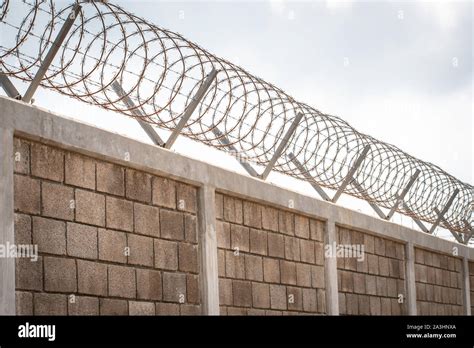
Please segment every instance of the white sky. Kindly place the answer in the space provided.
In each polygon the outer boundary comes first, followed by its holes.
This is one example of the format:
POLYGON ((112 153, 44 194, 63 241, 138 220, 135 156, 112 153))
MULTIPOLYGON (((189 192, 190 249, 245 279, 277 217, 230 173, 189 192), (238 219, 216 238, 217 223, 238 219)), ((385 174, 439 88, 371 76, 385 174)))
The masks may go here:
MULTIPOLYGON (((281 88, 298 100, 313 106, 323 112, 340 116, 358 130, 394 145, 414 156, 437 165, 461 180, 472 184, 474 172, 473 69, 473 5, 472 1, 442 2, 375 1, 368 2, 332 1, 148 1, 110 0, 115 4, 166 29, 178 32, 213 53, 240 65, 250 72, 281 88)), ((114 113, 107 112, 41 89, 36 95, 36 104, 62 114, 149 142, 135 121, 114 113)), ((235 160, 216 151, 180 137, 174 150, 208 162, 242 172, 235 160)), ((301 183, 277 174, 271 174, 269 180, 306 194, 312 194, 306 183, 301 183)), ((340 203, 373 215, 367 204, 345 197, 340 203)), ((71 1, 57 1, 57 6, 62 7, 71 1)), ((411 220, 404 218, 402 222, 412 227, 411 220)), ((27 87, 16 81, 23 93, 27 87)), ((393 219, 398 222, 402 217, 398 216, 393 219)))

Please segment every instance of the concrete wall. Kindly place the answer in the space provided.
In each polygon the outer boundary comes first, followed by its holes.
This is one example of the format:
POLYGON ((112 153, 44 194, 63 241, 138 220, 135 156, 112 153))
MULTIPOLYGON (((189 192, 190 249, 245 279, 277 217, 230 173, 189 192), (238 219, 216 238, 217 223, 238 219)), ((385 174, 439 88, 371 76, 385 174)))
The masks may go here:
POLYGON ((40 256, 37 262, 21 259, 0 259, 0 314, 161 314, 344 314, 471 314, 471 280, 468 264, 474 261, 474 253, 470 248, 441 239, 245 176, 84 124, 5 98, 0 98, 0 156, 3 165, 0 189, 1 243, 38 244, 40 256), (325 255, 325 247, 334 243, 364 246, 363 259, 325 255))

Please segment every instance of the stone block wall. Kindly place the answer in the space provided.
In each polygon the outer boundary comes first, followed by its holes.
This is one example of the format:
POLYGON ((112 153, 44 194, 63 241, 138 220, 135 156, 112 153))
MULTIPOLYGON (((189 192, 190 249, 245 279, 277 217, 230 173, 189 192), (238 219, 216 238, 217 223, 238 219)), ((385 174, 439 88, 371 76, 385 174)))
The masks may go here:
POLYGON ((326 312, 324 260, 323 244, 324 232, 324 222, 283 210, 222 194, 216 194, 216 227, 218 247, 218 261, 220 312, 224 315, 265 315, 300 314, 321 314, 326 312))
POLYGON ((38 244, 39 257, 36 263, 21 257, 16 262, 16 305, 18 314, 39 315, 73 315, 77 314, 110 315, 200 314, 199 265, 197 238, 197 189, 192 186, 38 143, 15 138, 14 142, 15 170, 14 180, 15 240, 16 244, 38 244))
POLYGON ((468 262, 469 281, 470 287, 470 291, 469 296, 470 294, 471 313, 474 309, 474 262, 468 262))
POLYGON ((463 315, 462 290, 462 260, 455 257, 418 248, 415 248, 415 270, 417 301, 418 314, 423 315, 463 315))
POLYGON ((339 298, 339 309, 341 315, 403 315, 407 314, 405 274, 405 250, 403 244, 368 234, 344 228, 337 227, 337 238, 338 244, 348 246, 364 246, 364 257, 337 257, 339 298))

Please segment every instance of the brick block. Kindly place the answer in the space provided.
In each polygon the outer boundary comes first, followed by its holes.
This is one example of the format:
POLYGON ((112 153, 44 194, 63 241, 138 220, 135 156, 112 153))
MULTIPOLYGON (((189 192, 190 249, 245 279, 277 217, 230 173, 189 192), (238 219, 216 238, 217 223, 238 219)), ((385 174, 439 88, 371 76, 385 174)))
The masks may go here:
POLYGON ((297 215, 295 215, 295 235, 302 238, 309 239, 310 235, 310 233, 309 218, 303 216, 297 215))
POLYGON ((141 234, 148 235, 154 237, 160 237, 160 213, 159 208, 154 207, 137 203, 134 203, 134 220, 135 232, 141 234))
POLYGON ((397 280, 392 278, 387 278, 387 295, 390 297, 396 297, 398 296, 397 287, 397 280))
MULTIPOLYGON (((395 248, 396 243, 392 241, 388 240, 387 240, 385 244, 385 255, 388 257, 392 258, 396 258, 396 246, 395 248)), ((383 308, 383 301, 382 303, 382 310, 383 308)))
POLYGON ((365 294, 366 290, 366 285, 365 274, 355 273, 353 275, 354 288, 354 292, 357 293, 361 294, 365 294))
POLYGON ((249 233, 249 229, 250 228, 239 225, 231 224, 231 248, 235 250, 236 250, 237 247, 240 252, 248 252, 250 248, 249 233))
POLYGON ((351 315, 358 315, 359 313, 359 297, 361 296, 354 294, 350 293, 346 293, 346 314, 351 315))
POLYGON ((128 302, 125 300, 112 299, 104 298, 100 298, 100 315, 111 315, 115 316, 122 315, 128 315, 128 302))
POLYGON ((246 316, 248 315, 248 311, 252 309, 241 308, 235 307, 228 307, 227 310, 227 315, 232 316, 246 316))
POLYGON ((65 220, 74 220, 74 191, 73 189, 59 184, 55 184, 47 182, 42 182, 42 199, 43 215, 48 217, 52 217, 65 220))
POLYGON ((29 292, 26 292, 16 291, 15 295, 15 299, 16 315, 33 315, 33 294, 29 292))
POLYGON ((195 216, 187 214, 185 216, 185 240, 192 243, 197 243, 197 220, 196 216, 195 216))
POLYGON ((375 251, 375 241, 374 236, 366 234, 364 234, 364 240, 365 252, 368 253, 373 254, 375 251))
POLYGON ((245 255, 245 263, 246 279, 251 280, 259 281, 263 281, 263 268, 262 257, 251 255, 245 255))
POLYGON ((279 261, 274 259, 267 258, 263 258, 264 277, 264 281, 266 282, 279 283, 280 281, 280 270, 279 261))
POLYGON ((370 311, 371 315, 381 315, 381 302, 379 297, 376 297, 372 296, 369 298, 370 304, 370 311))
POLYGON ((217 250, 218 262, 218 276, 221 277, 225 277, 226 275, 226 268, 225 251, 220 249, 217 250))
POLYGON ((129 232, 133 231, 133 203, 128 201, 107 196, 106 201, 106 219, 107 227, 110 228, 120 230, 129 231, 129 232))
POLYGON ((14 239, 16 244, 32 244, 32 234, 31 227, 32 225, 30 216, 21 214, 14 214, 14 239))
POLYGON ((14 172, 17 173, 30 174, 30 146, 28 142, 22 139, 14 138, 14 172))
POLYGON ((342 315, 346 315, 347 313, 346 295, 345 293, 339 292, 338 291, 339 309, 339 314, 342 315))
POLYGON ((311 266, 312 287, 321 288, 325 288, 325 274, 324 267, 320 266, 311 266))
POLYGON ((278 210, 274 208, 266 206, 262 206, 262 225, 263 229, 272 231, 277 232, 278 232, 278 210))
POLYGON ((68 309, 68 315, 74 315, 89 316, 93 315, 95 316, 99 315, 99 299, 94 297, 80 296, 74 296, 74 301, 69 300, 68 309))
POLYGON ((185 304, 180 306, 180 314, 183 316, 197 316, 202 314, 201 307, 198 305, 185 304))
POLYGON ((243 222, 243 213, 242 200, 238 199, 228 196, 225 195, 223 198, 224 208, 224 220, 230 222, 240 224, 244 223, 243 222))
POLYGON ((180 183, 177 183, 177 206, 178 210, 193 213, 197 213, 197 189, 192 186, 180 183))
POLYGON ((129 301, 129 315, 141 316, 150 315, 152 316, 155 315, 155 304, 152 302, 129 301))
POLYGON ((16 284, 16 289, 29 290, 36 290, 41 291, 43 288, 43 270, 42 257, 39 256, 36 262, 30 260, 26 258, 17 258, 15 270, 16 274, 15 278, 16 284))
POLYGON ((223 203, 223 195, 219 193, 216 193, 215 196, 215 209, 216 219, 223 219, 224 204, 223 203))
POLYGON ((184 240, 185 235, 184 232, 184 217, 183 213, 176 212, 164 210, 160 210, 160 223, 161 237, 163 238, 177 240, 184 240))
POLYGON ((250 252, 257 254, 263 255, 267 255, 268 242, 267 241, 267 232, 262 230, 250 229, 250 252))
POLYGON ((340 272, 341 276, 341 284, 340 291, 347 292, 353 292, 354 290, 354 279, 353 277, 354 273, 346 271, 342 271, 340 272))
POLYGON ((156 303, 156 313, 157 315, 170 316, 175 316, 179 315, 179 306, 178 304, 170 303, 156 303))
POLYGON ((153 177, 152 182, 152 201, 154 205, 156 205, 173 209, 177 208, 176 207, 176 183, 172 180, 165 178, 157 177, 153 177))
POLYGON ((260 229, 262 225, 262 208, 259 204, 247 201, 244 201, 243 203, 244 221, 244 225, 260 229))
POLYGON ((294 237, 285 236, 284 238, 285 242, 285 257, 287 260, 291 260, 300 261, 301 256, 299 239, 294 237))
POLYGON ((103 162, 99 162, 96 164, 97 186, 97 191, 103 192, 119 196, 124 196, 125 192, 125 184, 124 186, 125 178, 124 170, 122 167, 109 163, 103 162))
POLYGON ((163 300, 171 302, 178 302, 183 303, 186 299, 186 274, 171 273, 163 272, 163 300))
POLYGON ((34 295, 34 315, 67 315, 67 296, 60 294, 36 293, 34 295))
POLYGON ((380 257, 378 258, 379 264, 379 274, 382 276, 389 276, 390 272, 389 271, 389 259, 385 257, 380 257))
POLYGON ((294 235, 294 214, 286 211, 279 211, 279 232, 289 235, 294 235))
POLYGON ((370 254, 366 254, 368 265, 368 272, 371 274, 378 275, 379 273, 379 268, 378 257, 375 255, 370 254))
POLYGON ((270 288, 268 284, 260 283, 252 283, 252 299, 253 307, 260 308, 270 308, 270 288))
POLYGON ((269 256, 276 257, 284 258, 285 254, 285 251, 284 236, 274 233, 268 233, 268 252, 269 256))
POLYGON ((109 296, 125 298, 136 298, 136 282, 135 269, 128 267, 112 265, 108 265, 108 290, 109 296))
POLYGON ((304 288, 302 290, 303 310, 306 312, 310 312, 314 313, 318 311, 317 306, 317 291, 314 289, 310 289, 304 288))
POLYGON ((233 303, 232 283, 232 279, 219 278, 219 302, 221 306, 224 305, 232 305, 233 303))
POLYGON ((377 277, 376 279, 377 295, 380 296, 387 296, 388 291, 387 288, 387 283, 386 278, 382 277, 377 277))
POLYGON ((70 259, 51 257, 44 257, 44 266, 45 288, 46 291, 59 292, 75 292, 77 289, 76 268, 76 264, 74 259, 70 259))
POLYGON ((142 269, 136 269, 137 285, 137 299, 154 300, 162 300, 162 285, 161 272, 157 271, 142 269))
POLYGON ((153 267, 154 261, 154 253, 153 238, 132 234, 128 234, 128 243, 129 251, 128 262, 131 264, 153 267))
POLYGON ((115 262, 126 263, 127 259, 126 252, 126 247, 127 243, 126 238, 126 234, 122 232, 110 230, 100 229, 98 231, 99 259, 102 260, 115 262))
POLYGON ((67 222, 67 252, 69 256, 92 259, 97 259, 98 255, 97 234, 97 228, 90 226, 67 222))
POLYGON ((164 240, 155 239, 154 241, 155 263, 155 267, 160 269, 173 270, 178 270, 178 254, 177 243, 164 240))
POLYGON ((135 200, 147 203, 151 203, 151 175, 146 173, 127 168, 125 172, 126 192, 126 197, 129 199, 135 200))
POLYGON ((66 227, 65 223, 60 221, 38 217, 33 217, 33 244, 38 244, 38 251, 42 253, 46 253, 64 255, 66 254, 66 227))
POLYGON ((271 308, 273 309, 282 310, 286 310, 287 308, 287 304, 286 287, 281 285, 270 285, 270 296, 271 308))
POLYGON ((229 223, 220 221, 216 221, 216 230, 217 244, 219 248, 231 249, 230 236, 230 227, 229 223))
POLYGON ((327 304, 326 303, 326 294, 325 290, 321 289, 317 289, 317 294, 318 308, 318 312, 321 313, 326 313, 327 304))
POLYGON ((234 305, 240 307, 252 307, 252 289, 251 282, 247 281, 243 281, 233 280, 232 283, 233 289, 233 293, 234 305))
POLYGON ((44 145, 35 143, 31 143, 31 172, 34 176, 47 179, 54 181, 62 182, 64 178, 64 153, 60 150, 44 145))
POLYGON ((41 207, 40 181, 24 176, 18 175, 14 175, 14 209, 21 212, 33 214, 39 214, 41 207))
POLYGON ((100 296, 107 296, 107 265, 89 261, 77 260, 78 288, 79 293, 95 295, 100 296))
POLYGON ((240 253, 237 255, 232 251, 225 251, 225 273, 227 277, 234 278, 245 279, 245 256, 240 253))
POLYGON ((325 226, 325 222, 312 219, 310 219, 310 238, 317 241, 324 242, 325 226))
POLYGON ((298 263, 296 265, 296 273, 297 285, 300 286, 311 287, 311 266, 306 264, 298 263))
POLYGON ((395 259, 390 259, 389 262, 389 275, 392 277, 398 278, 400 275, 400 264, 399 260, 395 259))
POLYGON ((179 259, 179 270, 185 272, 198 273, 199 268, 198 259, 198 250, 196 245, 185 243, 179 243, 178 251, 179 259))
POLYGON ((318 265, 324 265, 325 252, 324 245, 322 242, 316 242, 314 243, 315 251, 315 263, 318 265))
POLYGON ((98 226, 105 227, 105 198, 103 195, 94 193, 87 191, 76 189, 75 200, 76 198, 76 221, 98 226))
POLYGON ((359 313, 361 315, 370 315, 370 296, 361 295, 358 297, 359 313))
POLYGON ((281 260, 280 263, 281 279, 281 283, 285 284, 296 285, 296 263, 284 260, 281 260))
POLYGON ((96 182, 95 179, 96 175, 95 170, 95 161, 90 158, 76 154, 68 152, 65 156, 65 182, 66 184, 94 190, 96 186, 96 182))
POLYGON ((375 237, 375 253, 376 255, 385 256, 385 246, 386 242, 385 239, 379 237, 375 237))
POLYGON ((186 278, 187 296, 187 302, 190 303, 199 304, 200 302, 200 295, 199 280, 199 276, 195 275, 187 274, 186 278))
MULTIPOLYGON (((321 243, 316 243, 312 241, 308 240, 300 240, 301 256, 301 260, 302 262, 311 263, 315 263, 315 244, 319 245, 317 246, 322 246, 321 243)), ((323 252, 324 251, 320 250, 320 255, 323 256, 323 252)))
POLYGON ((302 311, 303 309, 303 303, 302 292, 301 288, 293 287, 287 287, 288 308, 290 310, 302 311))

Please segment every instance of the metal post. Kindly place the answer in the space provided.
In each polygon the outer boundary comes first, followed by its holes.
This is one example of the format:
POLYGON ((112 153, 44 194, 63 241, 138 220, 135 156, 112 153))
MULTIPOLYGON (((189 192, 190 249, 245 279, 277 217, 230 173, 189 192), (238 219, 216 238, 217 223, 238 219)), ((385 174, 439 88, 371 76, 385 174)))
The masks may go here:
MULTIPOLYGON (((326 301, 326 310, 328 315, 339 315, 340 311, 339 305, 338 284, 338 280, 337 257, 334 249, 334 253, 325 253, 325 260, 324 264, 325 272, 326 301)), ((337 244, 337 239, 336 222, 333 218, 327 220, 326 225, 326 229, 324 237, 325 248, 335 248, 337 244)))
MULTIPOLYGON (((218 137, 219 142, 223 145, 230 149, 233 153, 238 153, 237 149, 231 143, 227 137, 214 125, 211 128, 211 129, 215 136, 218 137)), ((258 177, 258 174, 254 168, 248 163, 244 161, 238 160, 238 161, 243 168, 247 171, 247 173, 253 177, 258 177)))
POLYGON ((40 84, 53 60, 56 55, 73 24, 76 18, 80 12, 81 8, 80 4, 75 4, 72 10, 67 19, 64 23, 58 35, 49 50, 44 60, 31 83, 22 99, 25 103, 30 103, 31 100, 35 92, 40 84))
POLYGON ((380 218, 385 219, 386 216, 385 215, 381 209, 375 204, 371 202, 370 201, 367 195, 362 187, 357 181, 356 179, 353 179, 352 184, 363 196, 365 199, 376 213, 377 213, 380 218))
MULTIPOLYGON (((455 232, 450 223, 443 217, 442 216, 441 220, 445 225, 446 227, 459 243, 464 244, 463 238, 462 237, 460 233, 455 232)), ((435 207, 435 211, 439 216, 440 212, 437 208, 436 209, 435 207)))
POLYGON ((467 257, 463 257, 462 262, 462 270, 463 282, 462 286, 463 294, 463 298, 464 314, 467 315, 471 315, 471 311, 470 290, 470 278, 469 265, 469 261, 467 257))
POLYGON ((292 123, 290 127, 282 140, 278 146, 272 158, 268 164, 264 171, 260 176, 261 179, 264 180, 266 179, 273 168, 276 162, 287 145, 290 139, 304 115, 303 113, 298 113, 292 123))
POLYGON ((308 172, 304 167, 298 160, 294 155, 295 154, 289 152, 288 157, 293 163, 304 177, 311 185, 324 200, 328 201, 332 200, 330 198, 323 189, 308 172))
POLYGON ((366 145, 359 157, 357 159, 354 164, 349 171, 343 182, 341 186, 333 197, 332 202, 335 203, 343 192, 346 187, 353 179, 353 177, 356 171, 362 163, 370 149, 370 145, 366 145))
POLYGON ((0 69, 0 85, 4 90, 8 96, 9 97, 14 99, 21 100, 21 95, 13 84, 5 73, 0 69))
MULTIPOLYGON (((423 232, 428 233, 429 233, 429 231, 427 227, 419 220, 418 219, 411 216, 411 217, 413 220, 419 227, 423 232)), ((412 215, 414 215, 410 208, 407 206, 405 202, 402 202, 403 209, 405 210, 412 215)))
MULTIPOLYGON (((112 87, 117 95, 122 98, 122 100, 127 106, 130 110, 135 116, 140 117, 144 117, 143 112, 138 108, 135 105, 131 98, 127 95, 122 87, 118 81, 114 81, 112 84, 112 87)), ((142 121, 139 117, 136 120, 154 143, 155 145, 162 146, 164 145, 164 141, 160 137, 154 129, 149 123, 142 121)))
POLYGON ((401 201, 403 201, 404 197, 405 197, 409 190, 416 180, 420 173, 420 169, 417 169, 410 179, 407 185, 402 192, 398 197, 395 204, 394 205, 391 209, 386 217, 387 220, 390 220, 393 215, 398 207, 401 201))
POLYGON ((200 87, 196 93, 195 97, 191 101, 184 113, 178 124, 171 134, 164 147, 167 149, 170 149, 174 143, 181 131, 184 127, 208 89, 210 87, 218 72, 217 70, 213 69, 207 77, 204 83, 200 87))
POLYGON ((434 224, 432 226, 429 232, 431 234, 432 234, 443 218, 444 215, 448 210, 452 204, 455 198, 459 192, 459 189, 455 189, 454 193, 452 194, 447 203, 443 209, 439 214, 438 212, 438 217, 434 224))

